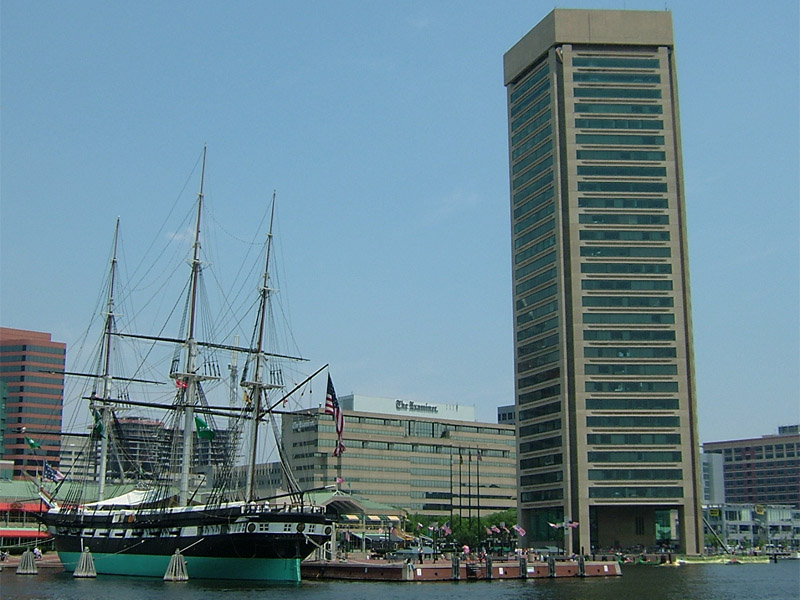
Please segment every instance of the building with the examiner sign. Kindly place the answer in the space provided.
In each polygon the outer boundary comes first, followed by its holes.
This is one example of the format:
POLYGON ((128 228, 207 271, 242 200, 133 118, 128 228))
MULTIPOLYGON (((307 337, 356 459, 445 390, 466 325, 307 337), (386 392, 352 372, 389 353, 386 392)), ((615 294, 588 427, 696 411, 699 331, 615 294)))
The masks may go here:
POLYGON ((345 450, 340 457, 332 456, 337 436, 332 418, 322 408, 283 415, 283 443, 293 472, 301 488, 308 489, 334 485, 343 491, 413 513, 478 519, 516 506, 516 464, 515 431, 513 426, 476 422, 475 407, 356 395, 339 397, 345 420, 343 439, 345 450))
POLYGON ((476 421, 475 407, 452 404, 417 402, 408 400, 366 396, 354 394, 338 398, 343 409, 361 412, 375 412, 385 414, 395 414, 401 416, 408 416, 412 415, 425 416, 448 420, 476 421))

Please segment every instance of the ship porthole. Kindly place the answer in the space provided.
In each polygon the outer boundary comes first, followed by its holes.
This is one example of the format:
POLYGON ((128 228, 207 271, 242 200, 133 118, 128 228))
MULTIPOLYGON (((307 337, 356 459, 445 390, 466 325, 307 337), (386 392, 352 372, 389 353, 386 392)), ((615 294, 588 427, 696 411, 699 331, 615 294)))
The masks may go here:
POLYGON ((249 523, 247 526, 247 531, 250 533, 254 533, 256 530, 256 524, 254 523, 249 523))
POLYGON ((324 531, 325 535, 330 535, 332 531, 332 529, 329 525, 329 527, 326 527, 324 531))
POLYGON ((303 523, 298 523, 296 529, 297 532, 303 532, 305 528, 305 524, 303 523))

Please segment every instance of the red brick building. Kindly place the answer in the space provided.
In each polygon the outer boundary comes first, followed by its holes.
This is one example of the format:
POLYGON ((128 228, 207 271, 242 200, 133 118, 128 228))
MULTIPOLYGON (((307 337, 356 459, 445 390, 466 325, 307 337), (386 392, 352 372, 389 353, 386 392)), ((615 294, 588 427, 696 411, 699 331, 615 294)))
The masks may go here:
POLYGON ((24 478, 24 471, 33 476, 41 472, 45 460, 52 466, 58 466, 59 460, 63 403, 66 344, 52 341, 51 335, 47 333, 0 327, 0 380, 6 384, 5 407, 0 412, 5 418, 0 424, 0 434, 2 438, 2 458, 14 462, 13 475, 15 479, 24 478))

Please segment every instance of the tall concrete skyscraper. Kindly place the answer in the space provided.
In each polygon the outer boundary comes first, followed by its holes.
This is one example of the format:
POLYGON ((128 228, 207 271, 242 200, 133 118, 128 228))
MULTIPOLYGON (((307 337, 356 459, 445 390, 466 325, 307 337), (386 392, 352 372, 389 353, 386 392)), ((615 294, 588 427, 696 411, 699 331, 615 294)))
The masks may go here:
POLYGON ((527 531, 527 545, 564 538, 568 552, 667 544, 693 554, 702 548, 701 496, 685 212, 676 68, 670 12, 570 10, 554 10, 504 55, 504 67, 508 102, 515 336, 515 362, 520 523, 527 531))

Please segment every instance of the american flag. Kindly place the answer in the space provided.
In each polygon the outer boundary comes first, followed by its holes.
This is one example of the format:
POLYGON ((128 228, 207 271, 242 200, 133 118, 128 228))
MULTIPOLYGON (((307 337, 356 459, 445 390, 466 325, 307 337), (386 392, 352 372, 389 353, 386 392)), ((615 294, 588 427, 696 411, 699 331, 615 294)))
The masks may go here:
POLYGON ((51 480, 55 482, 59 482, 65 479, 67 477, 61 472, 57 468, 51 467, 45 460, 44 465, 44 477, 51 480))
POLYGON ((338 438, 336 446, 333 452, 334 456, 339 456, 346 450, 342 439, 344 427, 344 416, 335 392, 330 375, 328 375, 327 390, 326 398, 325 413, 332 415, 335 422, 335 426, 338 438))

